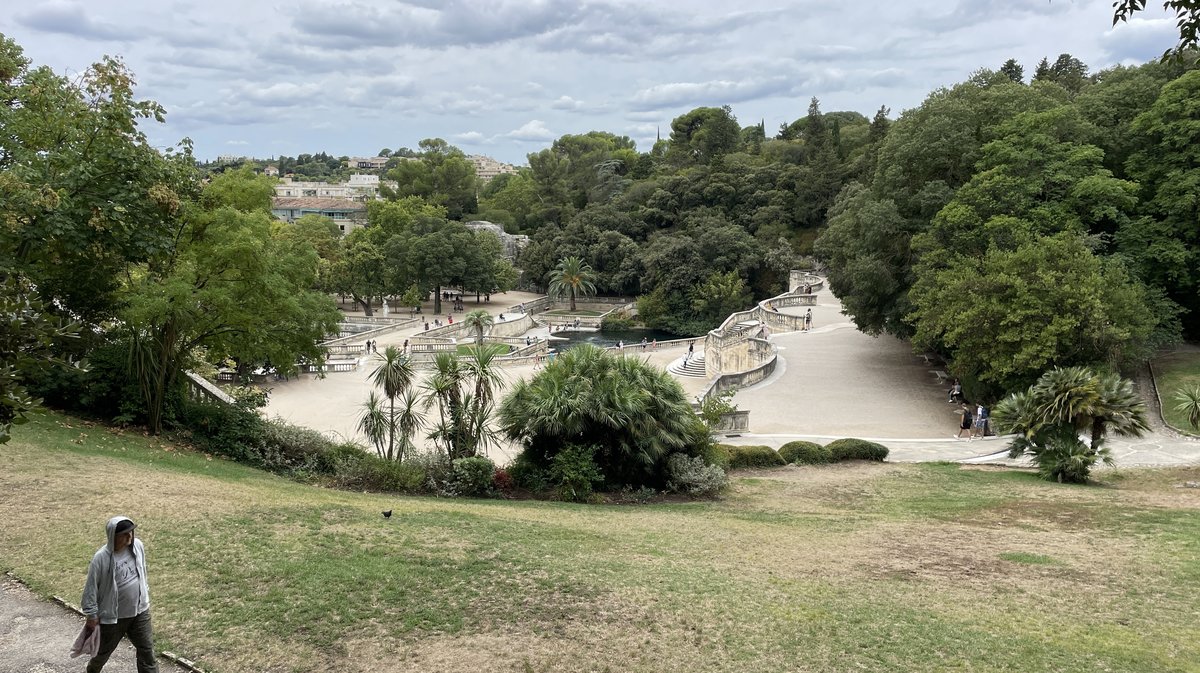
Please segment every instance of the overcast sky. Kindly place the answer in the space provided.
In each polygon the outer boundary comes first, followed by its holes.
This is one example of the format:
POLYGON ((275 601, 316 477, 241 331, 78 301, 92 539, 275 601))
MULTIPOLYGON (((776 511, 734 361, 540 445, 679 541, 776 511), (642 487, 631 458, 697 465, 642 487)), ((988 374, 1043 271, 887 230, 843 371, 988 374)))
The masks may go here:
POLYGON ((199 159, 231 154, 264 157, 322 151, 337 155, 372 155, 381 148, 415 147, 421 138, 441 136, 464 150, 519 164, 563 134, 600 130, 631 136, 642 150, 650 149, 658 127, 666 137, 671 119, 695 107, 730 104, 743 126, 764 120, 769 134, 805 113, 811 96, 820 98, 823 111, 856 110, 870 117, 883 104, 893 115, 918 104, 934 88, 959 82, 981 67, 997 68, 1006 58, 1016 58, 1030 75, 1039 59, 1069 52, 1096 70, 1118 63, 1145 62, 1173 46, 1178 34, 1159 3, 1128 25, 1111 26, 1112 0, 811 1, 761 0, 626 1, 506 0, 348 0, 234 1, 124 0, 40 0, 0 14, 0 31, 19 42, 34 63, 76 75, 103 55, 121 55, 137 76, 139 96, 159 101, 168 110, 167 123, 147 130, 153 144, 165 146, 192 137, 199 159))

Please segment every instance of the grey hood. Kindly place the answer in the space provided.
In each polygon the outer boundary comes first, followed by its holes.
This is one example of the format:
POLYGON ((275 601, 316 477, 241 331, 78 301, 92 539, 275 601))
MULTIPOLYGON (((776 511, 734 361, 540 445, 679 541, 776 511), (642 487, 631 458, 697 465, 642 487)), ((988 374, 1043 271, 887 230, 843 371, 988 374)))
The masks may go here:
MULTIPOLYGON (((115 531, 118 524, 122 521, 128 520, 132 522, 132 520, 124 516, 114 516, 108 520, 106 525, 107 543, 107 548, 110 553, 115 553, 115 531)), ((136 531, 134 534, 136 539, 136 531)))

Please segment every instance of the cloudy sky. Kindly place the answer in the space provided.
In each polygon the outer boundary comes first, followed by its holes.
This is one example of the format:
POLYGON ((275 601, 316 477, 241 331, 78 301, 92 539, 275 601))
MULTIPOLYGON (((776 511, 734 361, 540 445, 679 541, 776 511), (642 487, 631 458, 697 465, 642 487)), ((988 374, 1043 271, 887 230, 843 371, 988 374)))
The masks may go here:
POLYGON ((804 0, 584 0, 290 0, 286 3, 260 0, 88 0, 40 0, 0 14, 0 32, 16 40, 36 65, 48 65, 59 73, 78 74, 104 54, 120 55, 137 75, 140 96, 161 102, 168 110, 167 123, 147 130, 154 144, 165 146, 192 137, 199 158, 230 154, 264 157, 322 151, 337 155, 372 155, 381 148, 415 147, 422 137, 443 137, 464 150, 518 163, 563 134, 602 130, 634 137, 640 149, 649 149, 660 126, 667 136, 671 119, 695 107, 730 104, 743 126, 764 120, 769 133, 805 113, 811 96, 820 98, 823 110, 856 110, 868 116, 885 104, 896 114, 919 103, 931 89, 964 80, 972 71, 1016 57, 1030 75, 1039 58, 1070 52, 1096 70, 1118 63, 1145 62, 1175 44, 1174 21, 1155 6, 1130 24, 1112 28, 1112 0, 864 0, 844 3, 804 0))

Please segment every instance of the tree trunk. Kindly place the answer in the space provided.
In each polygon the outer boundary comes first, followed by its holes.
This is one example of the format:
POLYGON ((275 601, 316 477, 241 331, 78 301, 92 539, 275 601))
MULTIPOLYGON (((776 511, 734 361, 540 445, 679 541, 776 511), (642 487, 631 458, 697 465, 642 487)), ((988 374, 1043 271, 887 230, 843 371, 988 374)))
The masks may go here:
POLYGON ((441 311, 441 286, 437 285, 434 289, 434 312, 435 316, 440 315, 441 311))
POLYGON ((575 313, 576 310, 576 299, 574 286, 570 286, 570 310, 575 313))
POLYGON ((394 397, 390 397, 390 402, 389 427, 388 425, 389 435, 388 460, 391 461, 394 455, 394 445, 395 423, 394 401, 394 397))

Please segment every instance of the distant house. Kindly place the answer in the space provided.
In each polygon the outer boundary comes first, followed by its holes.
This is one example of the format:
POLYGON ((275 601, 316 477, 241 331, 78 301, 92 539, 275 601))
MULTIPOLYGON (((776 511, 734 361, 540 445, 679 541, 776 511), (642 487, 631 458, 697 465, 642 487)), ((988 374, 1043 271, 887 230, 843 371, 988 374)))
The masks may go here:
POLYGON ((361 202, 337 198, 297 197, 275 197, 272 202, 272 213, 277 219, 291 223, 306 214, 314 214, 328 217, 336 223, 343 234, 347 233, 357 227, 365 225, 367 218, 366 205, 361 202))
POLYGON ((277 166, 273 165, 268 165, 264 168, 263 173, 268 176, 275 177, 279 177, 279 170, 277 166))
POLYGON ((345 163, 347 167, 360 169, 377 170, 385 168, 388 161, 388 157, 380 157, 356 157, 348 158, 345 163))
POLYGON ((473 163, 477 178, 481 183, 486 183, 501 174, 515 174, 519 171, 516 166, 498 161, 492 157, 481 155, 467 155, 467 159, 473 163))

